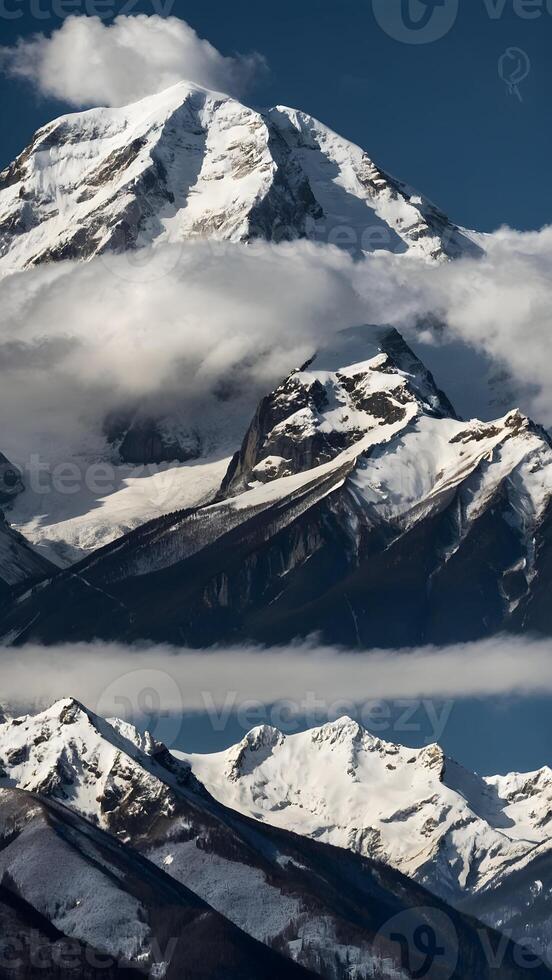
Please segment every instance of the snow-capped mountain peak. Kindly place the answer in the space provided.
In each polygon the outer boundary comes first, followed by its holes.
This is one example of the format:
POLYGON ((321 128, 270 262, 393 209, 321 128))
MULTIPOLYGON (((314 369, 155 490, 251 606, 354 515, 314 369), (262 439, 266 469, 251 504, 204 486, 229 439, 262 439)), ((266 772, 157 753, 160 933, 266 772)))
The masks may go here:
POLYGON ((293 373, 277 388, 261 402, 238 455, 234 459, 223 484, 223 494, 230 497, 243 489, 308 470, 335 459, 345 451, 361 444, 365 437, 382 444, 423 414, 437 418, 457 418, 447 397, 437 387, 433 378, 394 329, 363 326, 342 331, 326 349, 320 350, 309 363, 293 373))
POLYGON ((276 746, 282 744, 285 739, 284 734, 274 727, 267 725, 262 725, 252 729, 234 749, 229 755, 226 770, 227 777, 231 780, 237 780, 247 772, 258 765, 261 759, 269 757, 276 746))
POLYGON ((87 817, 105 828, 112 828, 114 806, 123 807, 129 826, 144 819, 154 805, 160 814, 171 812, 172 802, 170 783, 185 784, 190 778, 189 766, 172 760, 164 746, 125 722, 116 721, 112 724, 95 715, 73 698, 66 698, 56 702, 41 713, 10 719, 0 726, 0 785, 15 786, 31 792, 47 795, 72 805, 87 817), (159 780, 158 772, 163 772, 163 781, 159 780))
POLYGON ((70 258, 82 259, 107 251, 118 251, 197 237, 246 242, 256 239, 276 241, 304 238, 341 245, 340 229, 348 228, 347 247, 357 254, 382 249, 437 259, 480 251, 474 241, 413 190, 378 169, 364 151, 303 112, 280 106, 265 112, 254 110, 229 97, 183 81, 165 91, 123 108, 98 108, 63 116, 37 131, 30 145, 0 175, 0 273, 42 262, 70 258))

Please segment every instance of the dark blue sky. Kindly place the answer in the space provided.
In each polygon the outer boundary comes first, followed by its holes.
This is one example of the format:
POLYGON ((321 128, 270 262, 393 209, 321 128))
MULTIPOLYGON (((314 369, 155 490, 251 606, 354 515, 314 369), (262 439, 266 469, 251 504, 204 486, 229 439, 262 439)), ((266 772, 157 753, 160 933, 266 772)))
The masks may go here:
MULTIPOLYGON (((550 187, 552 76, 552 0, 481 0, 442 0, 446 7, 434 14, 445 17, 459 3, 456 23, 443 38, 432 43, 410 44, 394 41, 376 22, 373 4, 401 5, 399 0, 279 0, 278 4, 254 4, 249 0, 173 0, 172 13, 183 18, 224 53, 258 51, 266 56, 271 71, 250 94, 249 102, 265 105, 279 102, 305 109, 365 147, 378 163, 423 191, 460 223, 488 231, 504 222, 526 230, 552 222, 552 195, 550 187), (511 46, 523 49, 531 63, 531 72, 520 87, 523 102, 509 92, 497 69, 500 56, 511 46)), ((4 79, 0 83, 0 166, 9 162, 26 143, 35 129, 67 107, 40 99, 23 85, 4 79)), ((69 0, 0 0, 0 28, 3 44, 13 43, 18 35, 54 29, 61 21, 52 11, 69 0), (28 14, 9 20, 1 13, 26 11, 33 7, 42 18, 28 14)), ((132 12, 152 13, 157 3, 167 10, 171 0, 125 0, 132 12)), ((424 12, 420 0, 408 0, 414 17, 424 12)), ((115 13, 123 9, 123 0, 103 0, 115 13)), ((71 0, 76 11, 86 11, 89 0, 71 0)))
MULTIPOLYGON (((483 775, 504 774, 511 771, 528 772, 550 764, 550 747, 552 735, 551 701, 549 697, 504 698, 431 702, 436 715, 432 716, 420 707, 409 716, 408 731, 401 723, 405 706, 395 707, 393 701, 385 702, 387 721, 374 733, 385 740, 421 748, 437 739, 447 755, 466 767, 483 775), (442 727, 436 731, 431 716, 443 721, 442 727)), ((253 712, 248 719, 232 713, 221 731, 206 714, 184 715, 180 729, 174 717, 146 721, 137 716, 133 719, 140 728, 153 727, 156 737, 183 751, 211 752, 220 751, 239 741, 250 728, 262 723, 274 724, 289 733, 325 723, 330 719, 322 714, 314 719, 281 722, 269 705, 265 711, 253 712)), ((360 712, 354 716, 362 721, 360 712)))

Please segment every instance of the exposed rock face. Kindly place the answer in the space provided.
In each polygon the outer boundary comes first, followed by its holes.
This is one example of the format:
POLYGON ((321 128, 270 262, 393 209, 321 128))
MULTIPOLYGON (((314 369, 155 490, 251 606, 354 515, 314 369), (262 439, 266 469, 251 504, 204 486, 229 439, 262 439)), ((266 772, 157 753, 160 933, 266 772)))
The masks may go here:
POLYGON ((378 427, 406 422, 410 409, 419 404, 430 415, 437 417, 454 416, 454 411, 445 395, 438 390, 432 377, 410 350, 396 330, 375 327, 370 330, 363 328, 345 331, 338 342, 339 357, 333 350, 316 355, 312 372, 309 364, 294 373, 261 402, 239 453, 233 461, 222 487, 223 496, 232 496, 252 484, 303 472, 331 461, 378 427), (364 357, 360 362, 354 362, 357 356, 364 357), (340 368, 337 363, 340 359, 344 362, 340 368))
MULTIPOLYGON (((0 511, 0 605, 13 587, 40 580, 53 571, 53 566, 31 547, 22 535, 10 527, 1 509, 0 511)), ((25 489, 19 470, 0 452, 0 506, 9 504, 25 489)))
POLYGON ((137 465, 153 465, 165 462, 185 462, 200 458, 202 447, 201 438, 198 432, 180 433, 178 439, 171 430, 169 419, 159 419, 145 415, 139 411, 127 413, 120 413, 116 416, 111 415, 106 421, 104 427, 108 440, 116 449, 121 462, 137 465))
POLYGON ((0 453, 0 505, 5 504, 12 500, 17 494, 23 491, 24 487, 20 473, 2 453, 0 453))
POLYGON ((37 582, 54 572, 54 566, 31 547, 24 537, 9 526, 0 511, 0 607, 13 588, 37 582))
POLYGON ((481 251, 470 237, 412 189, 379 170, 364 152, 308 115, 283 107, 258 113, 228 97, 183 82, 164 92, 121 109, 95 109, 62 117, 39 130, 30 145, 0 176, 0 273, 43 262, 87 258, 108 251, 124 252, 154 243, 178 242, 199 236, 247 243, 256 239, 277 242, 303 238, 343 245, 356 255, 382 248, 437 260, 481 251))

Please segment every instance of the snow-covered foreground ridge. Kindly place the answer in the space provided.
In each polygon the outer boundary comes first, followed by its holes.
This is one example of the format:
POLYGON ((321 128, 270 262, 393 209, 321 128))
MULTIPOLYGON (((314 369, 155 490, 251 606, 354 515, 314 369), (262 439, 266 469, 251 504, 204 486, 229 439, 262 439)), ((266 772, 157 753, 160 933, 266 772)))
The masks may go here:
MULTIPOLYGON (((436 745, 416 751, 380 741, 347 718, 289 738, 272 728, 255 729, 238 745, 214 757, 172 755, 166 747, 122 721, 101 719, 70 697, 40 713, 7 720, 0 727, 0 811, 13 790, 66 806, 88 820, 85 838, 103 848, 95 833, 108 832, 144 855, 139 866, 135 850, 123 860, 132 862, 132 879, 139 879, 145 857, 251 936, 331 980, 346 980, 351 963, 356 964, 355 979, 410 977, 396 967, 396 954, 385 937, 384 923, 406 907, 413 916, 434 916, 438 930, 451 928, 463 948, 463 963, 474 963, 473 977, 491 976, 473 942, 473 925, 452 909, 453 905, 470 907, 475 892, 500 891, 523 863, 529 867, 546 853, 546 815, 550 808, 550 772, 483 780, 448 761, 436 745), (443 875, 450 905, 444 905, 408 877, 427 879, 437 892, 443 875), (409 877, 397 873, 392 864, 406 868, 409 877)), ((2 850, 3 866, 40 912, 55 911, 55 920, 68 934, 101 945, 104 921, 97 912, 86 918, 92 897, 84 868, 78 871, 86 896, 83 922, 73 886, 67 889, 69 901, 48 886, 48 876, 31 874, 21 858, 33 839, 31 826, 16 846, 2 850)), ((548 927, 539 918, 539 900, 549 891, 547 880, 533 891, 534 910, 520 891, 501 925, 508 927, 521 911, 544 946, 548 927)), ((102 938, 108 950, 125 941, 134 912, 127 898, 117 913, 126 919, 120 932, 102 938)), ((109 907, 117 907, 116 884, 110 885, 109 907)), ((485 920, 496 926, 496 915, 488 914, 485 920)), ((504 977, 520 976, 505 969, 504 977)))
POLYGON ((183 81, 164 92, 123 108, 99 108, 64 116, 43 127, 16 160, 0 174, 0 274, 50 260, 77 258, 197 237, 246 242, 257 238, 273 241, 306 238, 345 246, 357 254, 382 249, 436 259, 480 252, 474 240, 414 190, 380 170, 364 151, 303 112, 281 106, 265 111, 253 110, 228 97, 183 81))

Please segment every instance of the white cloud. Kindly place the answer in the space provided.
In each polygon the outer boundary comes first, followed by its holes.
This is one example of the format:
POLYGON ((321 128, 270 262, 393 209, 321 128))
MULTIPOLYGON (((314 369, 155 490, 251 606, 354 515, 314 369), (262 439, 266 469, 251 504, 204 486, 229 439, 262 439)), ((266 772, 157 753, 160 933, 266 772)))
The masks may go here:
MULTIPOLYGON (((408 337, 447 350, 453 340, 460 341, 465 348, 486 355, 496 371, 503 369, 509 377, 496 386, 494 392, 498 402, 492 411, 497 416, 513 406, 513 398, 542 425, 552 426, 552 390, 550 386, 550 365, 552 361, 552 227, 544 227, 541 232, 523 233, 504 228, 484 239, 486 255, 483 259, 465 259, 433 267, 389 254, 367 260, 368 275, 363 275, 363 269, 357 270, 355 283, 372 320, 392 323, 408 337), (442 335, 428 330, 420 335, 419 323, 437 314, 447 325, 442 335)), ((455 354, 447 360, 445 355, 439 359, 440 371, 438 379, 446 387, 473 386, 473 379, 467 369, 462 373, 455 354)))
POLYGON ((372 256, 357 264, 338 249, 301 242, 278 246, 191 242, 126 255, 103 256, 88 263, 44 266, 0 280, 3 331, 0 343, 2 443, 0 449, 24 467, 33 452, 50 461, 82 453, 93 456, 106 450, 102 424, 107 412, 144 400, 152 413, 174 412, 189 423, 216 411, 224 422, 228 404, 214 399, 214 393, 230 385, 243 402, 238 443, 260 397, 342 328, 360 323, 394 323, 435 371, 437 380, 466 415, 499 416, 517 404, 543 425, 552 425, 552 396, 548 371, 552 358, 552 228, 539 233, 521 234, 504 230, 487 239, 487 258, 454 262, 435 267, 397 255, 372 256), (496 386, 492 394, 503 397, 502 404, 489 406, 488 366, 506 371, 511 379, 496 386), (429 312, 439 313, 448 324, 443 333, 420 332, 418 325, 429 312))
POLYGON ((263 59, 257 54, 245 56, 225 57, 209 42, 200 38, 190 25, 175 17, 137 15, 117 17, 109 26, 96 17, 75 16, 67 18, 61 27, 49 36, 38 34, 21 40, 12 48, 0 47, 0 67, 9 74, 31 81, 42 94, 60 99, 76 106, 101 105, 120 106, 161 91, 184 79, 206 87, 236 95, 240 94, 264 65, 263 59))
POLYGON ((312 642, 271 649, 244 646, 197 651, 164 646, 128 647, 118 644, 74 644, 58 647, 27 646, 17 651, 4 650, 2 661, 2 704, 15 709, 44 706, 61 697, 74 696, 101 715, 135 717, 144 712, 148 702, 159 711, 173 714, 217 712, 217 719, 249 702, 269 705, 286 700, 299 717, 317 700, 320 713, 345 713, 347 706, 378 700, 405 699, 459 699, 479 697, 542 696, 552 695, 552 641, 508 636, 501 636, 477 642, 440 648, 424 647, 412 650, 348 652, 333 648, 322 648, 312 642))
POLYGON ((133 256, 104 256, 88 263, 47 266, 14 275, 0 282, 0 304, 3 311, 3 329, 0 341, 2 450, 14 462, 25 467, 32 453, 50 461, 68 459, 79 450, 93 456, 106 448, 101 426, 108 412, 144 401, 153 415, 174 412, 201 427, 208 412, 218 412, 218 425, 226 420, 229 404, 215 395, 222 388, 231 389, 244 406, 237 446, 261 396, 313 353, 320 341, 338 329, 359 320, 361 313, 351 279, 351 262, 345 254, 303 243, 281 247, 260 244, 252 247, 197 242, 164 247, 149 253, 155 265, 159 256, 167 274, 156 279, 147 263, 132 267, 133 256))

